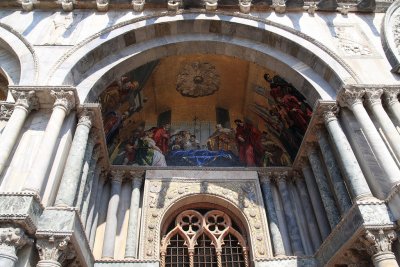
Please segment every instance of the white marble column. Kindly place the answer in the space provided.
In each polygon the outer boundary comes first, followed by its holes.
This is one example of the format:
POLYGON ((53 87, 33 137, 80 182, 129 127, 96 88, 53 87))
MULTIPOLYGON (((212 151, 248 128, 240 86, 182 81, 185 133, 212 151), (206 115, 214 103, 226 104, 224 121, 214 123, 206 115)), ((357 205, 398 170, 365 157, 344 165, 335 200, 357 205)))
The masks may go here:
POLYGON ((74 93, 71 91, 51 91, 51 96, 55 98, 55 102, 53 106, 53 110, 40 144, 39 148, 29 172, 29 177, 24 184, 23 191, 30 191, 40 195, 44 181, 45 181, 48 170, 58 137, 63 124, 64 120, 67 115, 75 105, 74 93))
POLYGON ((315 144, 311 143, 307 143, 307 155, 316 180, 316 181, 326 213, 331 229, 333 229, 338 223, 340 219, 340 214, 337 208, 334 197, 330 189, 327 178, 325 174, 323 166, 318 152, 315 144))
POLYGON ((337 159, 347 182, 347 185, 352 196, 353 201, 370 199, 373 198, 371 191, 355 155, 347 138, 336 116, 338 109, 336 105, 332 105, 324 107, 323 117, 325 125, 336 151, 338 156, 337 159))
POLYGON ((357 120, 360 125, 367 140, 374 153, 379 165, 386 174, 385 181, 390 187, 396 184, 400 181, 400 171, 396 163, 392 157, 390 153, 371 119, 368 114, 363 105, 362 98, 364 91, 356 91, 346 90, 340 95, 340 100, 341 104, 348 106, 352 111, 357 120))
POLYGON ((109 201, 108 209, 107 211, 106 226, 105 230, 103 247, 102 256, 104 258, 114 258, 114 253, 117 225, 118 221, 117 219, 117 215, 120 198, 122 181, 124 177, 124 171, 112 171, 111 184, 111 195, 109 201))
POLYGON ((399 89, 391 89, 393 90, 387 89, 389 90, 385 90, 384 94, 384 98, 387 108, 391 114, 392 114, 396 121, 395 125, 400 126, 400 103, 398 99, 398 96, 400 92, 399 89))
POLYGON ((294 174, 294 181, 297 187, 306 218, 307 218, 307 225, 313 247, 313 252, 314 252, 318 249, 322 242, 320 233, 318 230, 318 224, 315 217, 312 206, 310 198, 308 194, 305 182, 302 176, 296 172, 294 174))
MULTIPOLYGON (((76 197, 78 192, 77 192, 80 181, 81 175, 84 159, 86 149, 93 149, 93 147, 87 148, 88 141, 89 137, 89 133, 92 125, 91 120, 91 114, 88 112, 83 112, 79 119, 71 147, 70 149, 59 189, 56 197, 55 206, 74 207, 74 201, 76 197)), ((77 203, 78 207, 81 203, 77 203)))
POLYGON ((0 228, 0 267, 14 267, 18 260, 17 254, 17 250, 25 246, 29 242, 33 241, 25 235, 24 230, 18 227, 9 226, 5 226, 0 228))
POLYGON ((383 89, 366 89, 365 97, 369 107, 372 112, 376 118, 378 123, 382 129, 389 144, 398 160, 400 160, 400 137, 399 133, 388 115, 382 106, 382 102, 381 97, 383 93, 383 89))
POLYGON ((302 159, 301 166, 302 170, 307 186, 308 192, 310 196, 311 201, 318 224, 319 229, 321 234, 322 240, 326 239, 330 233, 331 229, 321 200, 322 199, 319 192, 314 175, 307 161, 302 159))
POLYGON ((126 245, 125 252, 125 258, 137 258, 137 252, 138 236, 137 236, 139 224, 138 225, 139 210, 140 196, 141 196, 140 192, 144 174, 143 171, 132 171, 130 172, 132 179, 132 190, 130 208, 129 215, 128 232, 126 245))
POLYGON ((396 233, 392 230, 386 230, 381 229, 377 230, 366 230, 366 233, 359 239, 370 256, 371 256, 374 267, 397 267, 399 266, 397 262, 394 254, 392 251, 392 243, 396 238, 396 233))
POLYGON ((317 131, 318 142, 325 165, 329 175, 330 179, 336 198, 339 210, 343 216, 352 206, 349 194, 347 191, 346 186, 340 172, 339 167, 336 161, 330 144, 326 133, 323 128, 319 128, 317 131))
POLYGON ((36 96, 34 91, 17 91, 13 90, 12 94, 15 100, 14 110, 5 127, 1 134, 0 143, 0 176, 4 170, 8 159, 13 149, 19 135, 26 119, 31 110, 38 108, 38 100, 36 96))
POLYGON ((263 193, 264 204, 267 208, 267 214, 268 218, 269 228, 271 235, 274 256, 277 257, 281 256, 285 256, 285 251, 282 237, 281 232, 279 228, 279 224, 278 219, 276 212, 272 193, 271 184, 271 173, 259 172, 260 181, 263 193))
POLYGON ((303 247, 298 226, 295 218, 293 205, 292 205, 289 193, 287 186, 288 172, 279 173, 276 177, 277 183, 282 200, 287 224, 289 232, 289 236, 293 250, 294 255, 299 256, 304 255, 304 251, 303 247))
MULTIPOLYGON (((90 216, 89 218, 88 216, 88 220, 86 224, 86 229, 90 229, 90 233, 89 238, 90 247, 93 248, 93 247, 95 240, 97 228, 100 216, 100 209, 102 201, 102 199, 107 202, 106 197, 107 196, 108 198, 108 194, 104 194, 105 183, 107 179, 107 174, 106 172, 102 172, 99 178, 98 187, 95 199, 95 201, 93 204, 93 220, 89 221, 90 216)), ((104 211, 105 215, 106 211, 104 211)))
POLYGON ((40 260, 37 265, 37 267, 61 267, 64 261, 73 259, 76 255, 72 248, 72 244, 69 244, 70 240, 70 237, 61 237, 51 236, 45 239, 38 239, 36 242, 36 246, 38 250, 40 260))

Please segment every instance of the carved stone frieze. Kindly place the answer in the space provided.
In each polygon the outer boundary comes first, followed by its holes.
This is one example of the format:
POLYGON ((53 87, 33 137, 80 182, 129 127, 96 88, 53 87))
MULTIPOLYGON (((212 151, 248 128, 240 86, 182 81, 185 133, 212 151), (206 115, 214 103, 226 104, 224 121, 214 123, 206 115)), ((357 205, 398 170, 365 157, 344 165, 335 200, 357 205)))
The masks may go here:
POLYGON ((167 179, 146 179, 143 207, 146 207, 144 211, 142 220, 144 223, 142 227, 143 238, 141 242, 141 258, 148 259, 159 259, 160 232, 162 219, 167 210, 180 200, 184 199, 191 196, 214 196, 232 205, 242 212, 250 231, 249 236, 254 258, 267 258, 272 256, 268 238, 265 234, 268 230, 264 216, 265 212, 262 208, 262 197, 257 178, 254 180, 245 180, 227 181, 221 180, 177 179, 165 181, 167 179))
POLYGON ((67 114, 74 108, 75 104, 75 99, 73 91, 63 91, 65 90, 56 91, 52 90, 51 93, 51 95, 55 100, 53 107, 55 107, 59 106, 65 109, 67 114))
POLYGON ((39 254, 40 260, 49 261, 54 261, 58 262, 62 264, 65 260, 69 259, 73 259, 75 257, 75 253, 70 242, 70 237, 66 237, 62 236, 61 237, 53 235, 45 239, 41 239, 37 240, 36 245, 39 254))

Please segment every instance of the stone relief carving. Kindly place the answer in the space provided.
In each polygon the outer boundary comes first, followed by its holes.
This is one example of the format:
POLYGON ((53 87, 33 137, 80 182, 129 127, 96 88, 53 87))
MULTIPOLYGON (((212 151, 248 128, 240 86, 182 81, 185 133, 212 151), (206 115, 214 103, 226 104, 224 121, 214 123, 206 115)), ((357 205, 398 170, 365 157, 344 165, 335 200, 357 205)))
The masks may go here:
POLYGON ((220 81, 220 77, 216 70, 215 66, 210 63, 206 62, 194 62, 184 65, 184 66, 178 75, 177 80, 177 91, 180 92, 183 96, 194 97, 198 97, 210 95, 216 92, 219 88, 220 81))
POLYGON ((368 56, 374 56, 374 52, 369 43, 367 38, 363 32, 359 28, 354 25, 348 24, 342 25, 332 25, 335 41, 336 45, 342 54, 347 57, 368 56))
POLYGON ((271 257, 271 250, 269 246, 269 239, 267 241, 264 233, 268 231, 262 215, 261 194, 257 189, 256 181, 219 182, 211 181, 179 180, 175 181, 155 180, 147 180, 145 189, 143 206, 148 208, 144 211, 143 220, 144 224, 142 229, 144 236, 141 242, 142 252, 142 257, 146 259, 155 259, 159 258, 159 232, 162 216, 167 210, 170 207, 179 200, 185 197, 202 193, 219 197, 233 204, 241 210, 249 225, 250 231, 250 243, 253 248, 254 258, 264 258, 271 257))

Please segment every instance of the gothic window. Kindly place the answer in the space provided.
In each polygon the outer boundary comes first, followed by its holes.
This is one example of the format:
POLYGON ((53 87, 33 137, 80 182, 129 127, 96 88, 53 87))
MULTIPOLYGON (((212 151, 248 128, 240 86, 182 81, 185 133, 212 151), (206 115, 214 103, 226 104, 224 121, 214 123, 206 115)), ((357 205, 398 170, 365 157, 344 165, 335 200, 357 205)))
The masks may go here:
POLYGON ((229 216, 223 212, 216 210, 207 211, 204 215, 198 211, 194 210, 186 210, 177 216, 174 224, 166 235, 161 239, 161 267, 177 266, 202 267, 248 267, 248 250, 245 238, 236 230, 229 216))

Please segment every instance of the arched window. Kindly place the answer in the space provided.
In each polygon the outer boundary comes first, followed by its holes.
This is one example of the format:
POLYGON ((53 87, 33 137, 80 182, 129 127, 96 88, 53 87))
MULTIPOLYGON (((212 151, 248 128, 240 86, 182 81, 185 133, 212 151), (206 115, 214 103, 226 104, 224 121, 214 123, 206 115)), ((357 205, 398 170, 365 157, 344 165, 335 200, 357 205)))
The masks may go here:
POLYGON ((161 267, 178 266, 187 267, 249 267, 248 250, 245 238, 235 229, 229 216, 224 212, 217 210, 208 211, 201 213, 195 210, 187 210, 177 215, 174 225, 171 226, 169 232, 161 239, 161 267))

